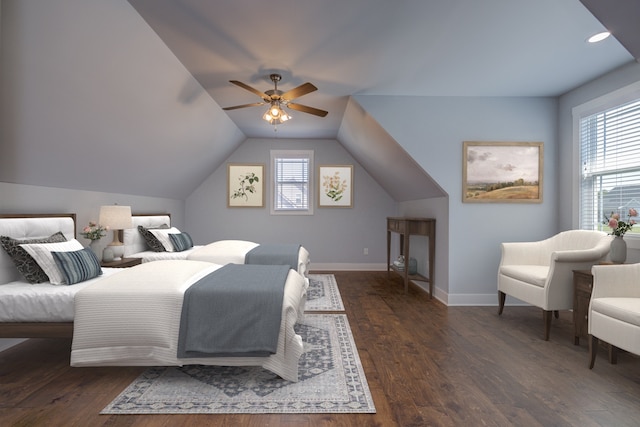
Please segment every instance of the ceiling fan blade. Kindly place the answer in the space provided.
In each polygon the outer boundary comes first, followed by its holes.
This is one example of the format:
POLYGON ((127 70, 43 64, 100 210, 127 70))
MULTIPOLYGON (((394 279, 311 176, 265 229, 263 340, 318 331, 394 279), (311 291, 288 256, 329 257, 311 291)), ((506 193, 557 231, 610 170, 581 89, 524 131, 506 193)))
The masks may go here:
POLYGON ((249 107, 264 105, 266 103, 264 102, 260 102, 258 103, 253 103, 240 105, 228 107, 223 108, 223 110, 232 110, 249 107))
POLYGON ((304 105, 292 103, 287 103, 287 107, 292 109, 295 110, 322 117, 324 117, 329 113, 326 111, 322 110, 304 105))
POLYGON ((264 93, 254 88, 239 81, 234 80, 230 80, 230 83, 234 84, 257 95, 261 98, 267 100, 271 99, 270 98, 270 97, 264 93))
POLYGON ((280 97, 286 100, 292 100, 317 90, 317 87, 308 82, 301 85, 282 94, 280 97))

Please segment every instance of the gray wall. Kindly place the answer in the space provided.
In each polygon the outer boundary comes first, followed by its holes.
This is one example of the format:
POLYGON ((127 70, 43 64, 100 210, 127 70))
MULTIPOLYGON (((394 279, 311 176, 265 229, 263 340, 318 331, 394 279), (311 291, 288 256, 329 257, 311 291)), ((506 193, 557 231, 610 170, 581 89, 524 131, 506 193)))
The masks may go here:
POLYGON ((241 239, 265 243, 270 242, 302 243, 311 253, 312 269, 337 267, 349 269, 372 268, 378 269, 384 266, 386 255, 386 217, 396 214, 397 205, 389 196, 349 154, 336 140, 304 140, 248 139, 226 161, 233 163, 265 163, 266 179, 270 179, 270 149, 314 150, 314 173, 317 187, 317 169, 319 165, 354 164, 354 185, 353 208, 314 208, 314 215, 271 215, 269 206, 271 191, 266 180, 266 203, 263 208, 228 208, 226 200, 227 194, 227 167, 226 163, 215 170, 187 200, 185 205, 186 229, 200 244, 222 239, 241 239), (369 254, 364 256, 364 248, 368 248, 369 254))
MULTIPOLYGON (((448 239, 448 258, 444 266, 438 261, 436 267, 441 272, 448 272, 448 285, 440 280, 443 273, 436 272, 436 284, 447 292, 446 301, 450 304, 496 304, 496 278, 500 255, 500 243, 508 241, 538 240, 556 233, 560 228, 557 217, 557 179, 558 151, 556 134, 557 128, 557 100, 550 98, 432 97, 359 96, 355 98, 449 195, 447 208, 443 199, 401 204, 399 213, 426 216, 448 211, 448 223, 437 227, 437 240, 448 239), (462 203, 462 141, 544 141, 544 171, 543 204, 478 204, 462 203)), ((443 255, 436 253, 437 260, 443 255)))

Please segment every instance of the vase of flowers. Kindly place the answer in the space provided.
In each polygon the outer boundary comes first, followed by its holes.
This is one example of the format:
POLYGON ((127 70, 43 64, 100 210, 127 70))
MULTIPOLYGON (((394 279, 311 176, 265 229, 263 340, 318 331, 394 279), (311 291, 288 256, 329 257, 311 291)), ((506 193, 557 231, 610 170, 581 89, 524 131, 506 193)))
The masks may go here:
POLYGON ((630 218, 638 216, 637 210, 630 208, 628 212, 629 221, 625 221, 621 220, 620 215, 612 212, 608 219, 605 215, 606 222, 611 229, 611 235, 615 236, 611 243, 609 256, 612 263, 621 264, 626 261, 627 250, 627 246, 624 240, 624 234, 632 229, 633 225, 635 225, 636 221, 630 218))
POLYGON ((84 227, 80 234, 84 237, 90 240, 89 246, 96 256, 98 256, 98 241, 107 234, 109 227, 100 225, 95 222, 90 221, 88 226, 84 227))

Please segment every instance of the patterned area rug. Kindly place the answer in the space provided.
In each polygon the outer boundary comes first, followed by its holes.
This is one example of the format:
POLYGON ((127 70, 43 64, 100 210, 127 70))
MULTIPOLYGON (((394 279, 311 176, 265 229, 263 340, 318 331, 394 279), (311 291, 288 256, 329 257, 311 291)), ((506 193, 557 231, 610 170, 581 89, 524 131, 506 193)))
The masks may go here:
POLYGON ((223 367, 207 366, 161 367, 149 368, 103 410, 101 414, 173 414, 196 413, 218 414, 259 413, 376 413, 368 385, 346 316, 342 314, 310 314, 296 327, 304 342, 305 351, 299 362, 299 381, 295 383, 284 380, 274 374, 259 367, 223 367))
POLYGON ((337 283, 333 274, 309 274, 310 283, 307 295, 307 299, 305 307, 305 311, 344 311, 343 303, 338 288, 337 283))

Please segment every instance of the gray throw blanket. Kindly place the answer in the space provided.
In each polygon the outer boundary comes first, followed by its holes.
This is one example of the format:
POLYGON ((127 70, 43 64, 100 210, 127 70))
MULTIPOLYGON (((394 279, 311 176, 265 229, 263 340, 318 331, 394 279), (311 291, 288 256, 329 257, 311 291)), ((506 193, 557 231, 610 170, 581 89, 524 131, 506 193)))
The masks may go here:
POLYGON ((298 269, 298 262, 300 247, 302 245, 296 244, 261 244, 248 252, 245 256, 245 264, 264 265, 286 265, 297 272, 298 269))
POLYGON ((186 290, 182 310, 177 353, 179 358, 252 356, 261 357, 276 353, 281 320, 284 287, 289 270, 288 266, 241 265, 228 264, 201 279, 186 290))

